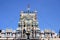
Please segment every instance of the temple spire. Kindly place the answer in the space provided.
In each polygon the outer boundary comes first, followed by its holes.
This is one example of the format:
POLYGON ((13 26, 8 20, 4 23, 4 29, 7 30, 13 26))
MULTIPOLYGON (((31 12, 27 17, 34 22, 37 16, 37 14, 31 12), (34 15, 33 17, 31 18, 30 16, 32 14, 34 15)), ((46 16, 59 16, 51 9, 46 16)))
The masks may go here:
POLYGON ((29 12, 30 8, 30 5, 28 4, 27 9, 29 12))

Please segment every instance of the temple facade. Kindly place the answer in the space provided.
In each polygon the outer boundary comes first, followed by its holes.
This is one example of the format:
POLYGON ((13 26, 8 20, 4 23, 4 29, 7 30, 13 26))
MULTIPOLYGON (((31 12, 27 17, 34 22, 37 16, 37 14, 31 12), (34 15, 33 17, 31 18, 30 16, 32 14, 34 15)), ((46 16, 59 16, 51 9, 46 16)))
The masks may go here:
POLYGON ((36 10, 34 11, 30 11, 30 8, 28 6, 27 11, 21 11, 20 14, 20 18, 18 24, 18 28, 16 30, 8 29, 4 30, 0 30, 0 40, 28 40, 26 39, 31 40, 60 40, 59 35, 53 31, 48 29, 43 30, 45 31, 40 30, 38 24, 37 18, 36 14, 37 16, 37 11, 36 10))

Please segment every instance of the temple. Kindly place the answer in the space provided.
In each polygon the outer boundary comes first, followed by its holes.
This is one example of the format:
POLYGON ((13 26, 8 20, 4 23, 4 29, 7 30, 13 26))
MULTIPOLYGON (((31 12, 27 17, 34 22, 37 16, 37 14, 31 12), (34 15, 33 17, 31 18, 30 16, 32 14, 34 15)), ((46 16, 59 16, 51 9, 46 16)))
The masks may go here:
POLYGON ((37 11, 36 10, 34 11, 30 11, 30 7, 28 5, 27 11, 20 11, 20 18, 18 24, 18 28, 16 30, 8 29, 4 30, 0 30, 0 40, 60 40, 60 30, 58 35, 57 33, 56 33, 52 30, 46 29, 43 31, 41 31, 38 25, 37 17, 36 14, 37 16, 37 11))

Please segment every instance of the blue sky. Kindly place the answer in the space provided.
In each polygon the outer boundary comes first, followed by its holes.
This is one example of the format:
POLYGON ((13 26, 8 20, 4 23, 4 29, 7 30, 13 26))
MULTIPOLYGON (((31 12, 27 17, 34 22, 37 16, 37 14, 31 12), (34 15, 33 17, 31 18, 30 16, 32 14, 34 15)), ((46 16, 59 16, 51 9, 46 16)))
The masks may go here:
POLYGON ((26 11, 27 9, 27 5, 30 4, 30 10, 33 11, 36 9, 38 11, 37 16, 37 18, 39 23, 39 27, 41 30, 48 29, 56 31, 54 32, 58 32, 58 31, 60 28, 60 0, 0 0, 0 29, 4 29, 5 30, 7 28, 12 28, 14 31, 18 26, 18 24, 20 16, 20 11, 22 10, 26 11))

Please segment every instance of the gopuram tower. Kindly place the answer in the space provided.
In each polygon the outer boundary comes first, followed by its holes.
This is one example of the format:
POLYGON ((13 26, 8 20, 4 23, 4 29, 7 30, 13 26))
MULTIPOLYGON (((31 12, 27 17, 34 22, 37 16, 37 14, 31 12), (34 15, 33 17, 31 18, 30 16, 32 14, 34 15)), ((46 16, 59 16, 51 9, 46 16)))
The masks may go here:
POLYGON ((18 37, 21 39, 39 39, 40 34, 40 30, 38 26, 37 15, 36 17, 37 11, 36 10, 34 11, 30 11, 30 7, 28 5, 27 11, 21 11, 20 14, 20 19, 18 23, 18 28, 17 29, 18 37))

